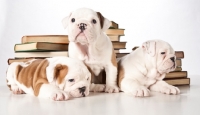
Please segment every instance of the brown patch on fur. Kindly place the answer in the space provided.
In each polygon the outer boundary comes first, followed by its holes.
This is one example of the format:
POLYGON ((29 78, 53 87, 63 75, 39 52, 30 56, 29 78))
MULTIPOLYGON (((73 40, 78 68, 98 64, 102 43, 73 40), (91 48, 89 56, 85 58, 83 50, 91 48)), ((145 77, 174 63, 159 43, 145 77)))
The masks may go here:
POLYGON ((117 67, 117 62, 116 55, 114 51, 114 48, 113 50, 111 60, 112 64, 116 67, 117 67))
POLYGON ((58 83, 59 84, 61 84, 64 80, 64 79, 68 72, 68 66, 60 64, 59 65, 58 63, 54 69, 54 76, 55 76, 58 83))
POLYGON ((46 67, 47 67, 49 63, 46 59, 42 60, 44 59, 38 59, 34 61, 28 66, 27 67, 17 66, 16 73, 17 78, 16 76, 16 78, 20 83, 25 85, 27 88, 32 87, 34 91, 34 95, 37 96, 38 96, 40 88, 42 85, 43 84, 48 84, 48 81, 46 75, 46 67))
POLYGON ((102 29, 103 28, 104 22, 104 18, 100 12, 97 12, 98 17, 100 21, 100 25, 102 29))
POLYGON ((124 69, 121 65, 120 66, 121 62, 120 60, 118 63, 118 71, 117 82, 119 87, 121 87, 121 82, 124 77, 124 72, 125 74, 124 69))

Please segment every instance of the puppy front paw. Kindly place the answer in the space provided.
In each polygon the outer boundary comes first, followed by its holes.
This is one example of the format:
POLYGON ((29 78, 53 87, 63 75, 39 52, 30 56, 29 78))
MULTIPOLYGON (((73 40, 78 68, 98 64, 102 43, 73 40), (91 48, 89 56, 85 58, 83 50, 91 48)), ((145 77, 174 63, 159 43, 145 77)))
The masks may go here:
POLYGON ((24 91, 21 89, 16 85, 11 85, 11 89, 14 95, 15 94, 24 94, 24 91))
POLYGON ((70 99, 69 98, 69 96, 66 92, 62 91, 57 91, 51 94, 53 95, 50 96, 50 100, 51 99, 55 101, 62 101, 70 99))
POLYGON ((139 87, 135 89, 130 92, 131 95, 137 97, 145 97, 150 96, 150 92, 148 88, 147 90, 147 88, 143 86, 139 86, 139 87))
POLYGON ((106 85, 106 87, 105 92, 110 93, 118 93, 119 91, 119 87, 115 85, 106 85))
POLYGON ((163 86, 160 90, 160 92, 165 94, 172 95, 176 95, 180 93, 180 91, 177 87, 170 85, 166 85, 168 86, 163 86))

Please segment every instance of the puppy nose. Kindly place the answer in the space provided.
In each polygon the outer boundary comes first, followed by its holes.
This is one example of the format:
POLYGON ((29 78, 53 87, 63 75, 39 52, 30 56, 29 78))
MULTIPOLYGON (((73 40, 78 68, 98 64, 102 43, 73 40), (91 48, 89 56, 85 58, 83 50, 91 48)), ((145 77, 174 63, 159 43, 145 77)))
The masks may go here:
POLYGON ((85 27, 88 25, 84 23, 81 23, 78 25, 80 30, 82 31, 86 29, 85 27))
POLYGON ((86 89, 85 85, 84 87, 80 87, 79 90, 80 92, 84 92, 86 89))
POLYGON ((175 60, 175 58, 173 57, 169 58, 172 60, 173 63, 175 60))

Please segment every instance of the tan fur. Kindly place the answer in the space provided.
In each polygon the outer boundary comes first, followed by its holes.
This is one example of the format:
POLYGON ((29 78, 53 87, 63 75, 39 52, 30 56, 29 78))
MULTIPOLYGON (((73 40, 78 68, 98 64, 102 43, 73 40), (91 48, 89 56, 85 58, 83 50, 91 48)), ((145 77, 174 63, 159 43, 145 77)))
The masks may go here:
POLYGON ((58 83, 59 84, 61 84, 64 80, 64 79, 68 72, 68 66, 60 64, 57 64, 54 70, 54 76, 55 76, 58 83))
POLYGON ((116 67, 117 67, 117 64, 116 55, 113 49, 111 60, 112 64, 116 67))
POLYGON ((16 70, 17 79, 20 83, 25 85, 27 88, 32 87, 34 91, 34 95, 37 96, 38 96, 41 85, 45 83, 48 84, 48 81, 46 75, 46 68, 48 65, 49 64, 47 60, 38 59, 38 60, 33 61, 29 66, 25 67, 23 67, 19 65, 16 70))
POLYGON ((102 29, 103 28, 104 22, 104 18, 100 12, 97 12, 98 17, 100 21, 100 25, 102 29))
POLYGON ((120 88, 121 86, 121 81, 122 81, 124 77, 124 72, 125 74, 124 69, 121 65, 120 67, 120 61, 118 64, 118 77, 117 75, 118 79, 117 77, 118 85, 120 88))

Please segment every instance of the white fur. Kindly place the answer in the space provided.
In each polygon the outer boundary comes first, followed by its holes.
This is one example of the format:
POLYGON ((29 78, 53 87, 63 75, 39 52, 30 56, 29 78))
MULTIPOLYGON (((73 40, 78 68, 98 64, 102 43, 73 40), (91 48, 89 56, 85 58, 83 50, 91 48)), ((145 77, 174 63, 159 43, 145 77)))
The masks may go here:
MULTIPOLYGON (((82 94, 80 94, 79 88, 84 87, 86 87, 85 94, 85 96, 89 95, 89 91, 91 78, 91 74, 88 70, 87 68, 82 61, 66 57, 55 57, 53 58, 47 58, 49 64, 46 69, 46 73, 49 84, 43 84, 40 89, 38 97, 43 97, 52 99, 57 101, 70 99, 68 98, 71 97, 82 97, 82 94), (64 80, 65 81, 60 84, 57 83, 53 75, 54 69, 57 64, 59 64, 66 65, 68 68, 68 73, 65 77, 64 80), (74 82, 69 82, 68 80, 70 79, 74 79, 74 82), (76 92, 78 93, 73 93, 76 92)), ((16 68, 19 64, 20 65, 23 67, 29 66, 30 63, 25 62, 14 62, 10 65, 9 66, 7 72, 7 80, 8 80, 7 84, 10 85, 11 85, 11 90, 16 94, 22 94, 22 92, 24 92, 28 94, 34 95, 33 90, 32 88, 28 88, 22 84, 19 83, 16 79, 16 73, 15 75, 16 68)), ((29 61, 32 62, 36 60, 34 60, 29 61)))
POLYGON ((120 65, 124 70, 124 77, 121 82, 121 90, 132 95, 137 97, 150 96, 150 92, 149 89, 153 91, 156 91, 168 94, 177 94, 181 91, 177 88, 168 84, 162 80, 165 76, 165 74, 169 72, 174 70, 176 66, 176 63, 172 62, 171 57, 174 57, 175 61, 176 60, 175 55, 175 53, 172 47, 166 42, 159 40, 150 40, 143 43, 142 47, 139 48, 134 51, 128 55, 123 57, 118 63, 120 63, 120 65), (161 54, 161 52, 165 52, 165 54, 161 54))
POLYGON ((63 19, 63 23, 64 27, 67 27, 68 31, 68 35, 70 43, 69 44, 69 57, 70 57, 82 60, 84 62, 91 68, 95 75, 98 75, 102 69, 105 69, 106 73, 106 87, 105 91, 108 92, 119 92, 119 90, 117 86, 117 67, 113 66, 111 60, 113 49, 112 43, 108 37, 104 32, 105 31, 109 28, 110 24, 109 20, 105 18, 103 28, 101 28, 98 16, 96 12, 90 9, 85 8, 81 8, 71 13, 70 15, 63 19), (80 23, 83 23, 87 25, 85 30, 81 33, 81 31, 79 28, 80 23), (95 25, 91 20, 95 19, 97 23, 95 25), (76 22, 71 22, 72 18, 74 18, 76 22))

